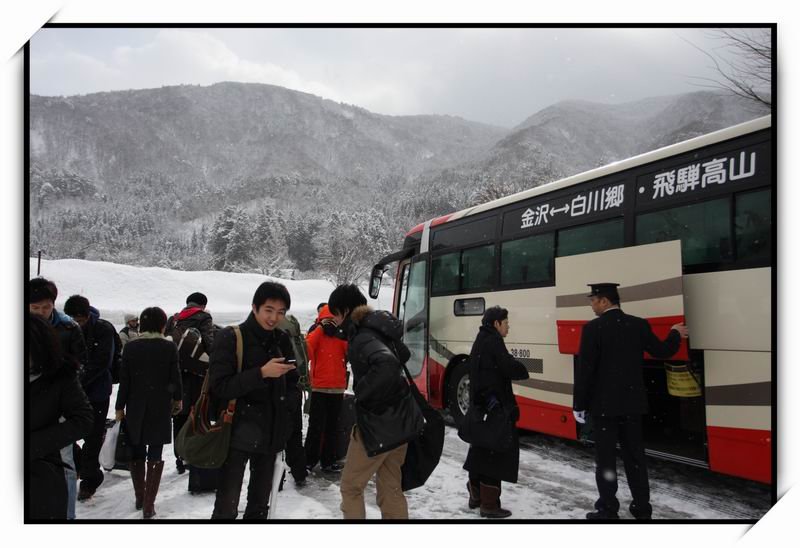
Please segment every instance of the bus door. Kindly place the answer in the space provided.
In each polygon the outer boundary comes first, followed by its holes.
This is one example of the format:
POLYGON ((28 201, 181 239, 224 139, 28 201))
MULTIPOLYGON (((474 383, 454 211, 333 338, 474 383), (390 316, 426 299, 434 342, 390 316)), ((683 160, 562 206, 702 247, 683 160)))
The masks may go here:
MULTIPOLYGON (((587 284, 609 282, 618 283, 622 309, 627 313, 647 319, 656 335, 663 340, 674 324, 684 322, 684 305, 681 248, 680 240, 556 258, 556 316, 559 351, 564 354, 578 355, 582 326, 594 317, 587 296, 590 289, 587 284)), ((706 462, 704 429, 705 413, 702 392, 702 352, 693 353, 691 361, 686 341, 682 340, 679 351, 667 361, 655 360, 645 353, 644 380, 648 391, 649 413, 644 419, 645 446, 650 453, 699 464, 706 462)))
POLYGON ((403 323, 403 341, 409 349, 411 356, 406 365, 421 393, 427 398, 429 394, 427 375, 428 313, 427 300, 427 284, 428 254, 401 261, 398 267, 398 287, 395 294, 395 312, 397 316, 403 323))

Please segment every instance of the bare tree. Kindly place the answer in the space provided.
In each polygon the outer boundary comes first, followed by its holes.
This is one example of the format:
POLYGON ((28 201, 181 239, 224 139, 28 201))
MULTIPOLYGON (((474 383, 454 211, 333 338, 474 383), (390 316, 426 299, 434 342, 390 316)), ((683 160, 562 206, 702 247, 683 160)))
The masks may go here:
POLYGON ((695 47, 711 60, 718 77, 714 78, 694 77, 702 86, 729 91, 738 96, 771 108, 772 56, 772 30, 768 28, 721 28, 710 31, 710 37, 719 42, 720 46, 714 48, 711 53, 690 42, 695 47))

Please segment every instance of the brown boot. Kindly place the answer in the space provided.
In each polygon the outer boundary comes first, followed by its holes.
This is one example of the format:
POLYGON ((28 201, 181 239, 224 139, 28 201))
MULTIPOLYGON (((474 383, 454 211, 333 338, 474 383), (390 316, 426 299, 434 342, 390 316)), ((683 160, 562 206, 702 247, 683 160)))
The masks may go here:
POLYGON ((480 485, 480 513, 481 517, 492 518, 505 518, 511 516, 512 512, 500 507, 499 497, 500 495, 500 488, 496 486, 492 486, 481 482, 480 485))
POLYGON ((480 494, 480 485, 478 481, 469 480, 466 484, 469 494, 468 508, 473 509, 480 507, 481 503, 480 494))
POLYGON ((163 460, 159 461, 147 461, 146 466, 146 473, 144 493, 143 516, 146 519, 152 518, 156 514, 154 506, 155 499, 158 492, 159 486, 164 464, 163 460))
POLYGON ((130 471, 135 493, 135 507, 137 510, 141 510, 143 506, 145 479, 145 460, 133 460, 130 464, 130 471))

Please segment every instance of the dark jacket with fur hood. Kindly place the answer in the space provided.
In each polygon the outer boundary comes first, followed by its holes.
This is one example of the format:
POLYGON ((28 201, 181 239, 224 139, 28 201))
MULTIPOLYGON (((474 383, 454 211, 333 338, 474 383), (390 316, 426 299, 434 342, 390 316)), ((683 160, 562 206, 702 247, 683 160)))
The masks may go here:
POLYGON ((375 311, 365 305, 355 309, 350 316, 348 358, 351 364, 354 380, 353 387, 357 404, 356 414, 361 406, 367 410, 380 412, 389 407, 403 397, 409 390, 407 381, 401 367, 410 358, 410 352, 401 340, 403 323, 387 311, 375 311))

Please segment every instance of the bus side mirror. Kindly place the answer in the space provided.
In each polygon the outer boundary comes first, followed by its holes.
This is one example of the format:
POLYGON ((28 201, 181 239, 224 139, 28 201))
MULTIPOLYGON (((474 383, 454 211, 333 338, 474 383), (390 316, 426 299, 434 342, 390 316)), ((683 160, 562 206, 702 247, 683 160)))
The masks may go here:
POLYGON ((384 273, 384 269, 382 265, 376 265, 372 270, 370 279, 369 294, 372 299, 377 299, 380 289, 382 277, 384 273))

